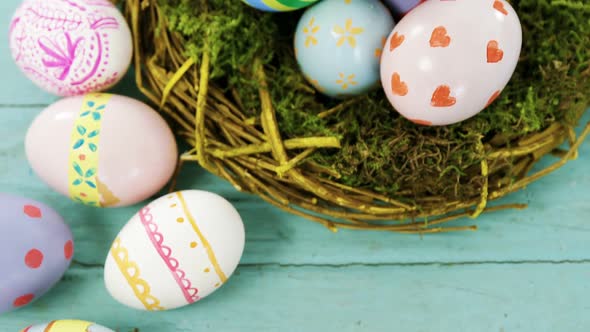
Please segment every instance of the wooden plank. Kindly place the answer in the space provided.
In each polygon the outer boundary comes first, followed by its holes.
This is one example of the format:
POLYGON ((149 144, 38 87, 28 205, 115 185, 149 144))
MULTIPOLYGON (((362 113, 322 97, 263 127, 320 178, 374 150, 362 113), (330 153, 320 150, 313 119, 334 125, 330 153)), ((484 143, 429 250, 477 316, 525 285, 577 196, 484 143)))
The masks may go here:
POLYGON ((578 264, 521 264, 517 265, 497 264, 392 266, 242 266, 225 287, 202 302, 179 310, 161 313, 148 313, 125 308, 110 298, 102 284, 102 269, 72 269, 55 289, 32 306, 0 317, 0 325, 3 331, 17 331, 30 323, 70 317, 95 321, 122 332, 132 331, 136 327, 140 332, 235 331, 343 331, 388 331, 446 331, 465 332, 482 331, 505 332, 528 331, 543 332, 548 331, 587 332, 590 328, 590 262, 578 264))
MULTIPOLYGON (((590 228, 590 177, 586 166, 590 164, 590 143, 582 147, 580 159, 573 162, 557 173, 533 185, 525 191, 511 196, 505 202, 530 203, 531 207, 526 212, 510 211, 483 216, 478 221, 464 220, 463 225, 475 222, 480 226, 480 232, 429 236, 408 236, 385 233, 344 231, 334 234, 315 224, 284 213, 262 202, 257 197, 237 192, 229 185, 194 166, 186 168, 180 183, 182 188, 196 188, 216 192, 230 199, 240 211, 247 226, 247 245, 243 263, 328 264, 363 263, 465 262, 546 260, 555 261, 590 259, 590 243, 588 239, 590 228)), ((53 192, 36 178, 29 169, 23 150, 24 135, 29 124, 40 109, 36 108, 0 108, 0 191, 20 194, 46 202, 57 209, 71 225, 75 234, 77 249, 76 260, 91 264, 102 264, 110 243, 118 231, 140 207, 101 210, 80 206, 53 192)))

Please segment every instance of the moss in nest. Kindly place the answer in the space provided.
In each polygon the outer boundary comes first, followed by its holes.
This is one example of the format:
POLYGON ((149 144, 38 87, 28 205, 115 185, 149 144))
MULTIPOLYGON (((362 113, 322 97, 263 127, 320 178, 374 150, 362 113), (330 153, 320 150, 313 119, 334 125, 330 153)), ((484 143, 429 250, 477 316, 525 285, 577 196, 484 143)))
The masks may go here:
POLYGON ((578 0, 511 0, 520 17, 524 33, 522 58, 511 82, 498 101, 475 118, 456 125, 438 128, 419 127, 401 118, 392 108, 380 90, 340 105, 317 94, 306 81, 297 67, 292 48, 293 33, 300 13, 282 14, 261 13, 233 0, 159 0, 172 30, 181 33, 186 39, 186 53, 197 58, 204 51, 211 52, 212 77, 218 84, 236 90, 244 109, 251 116, 257 116, 261 107, 258 95, 258 87, 251 65, 257 57, 261 57, 267 69, 271 93, 278 116, 280 130, 284 139, 320 135, 338 136, 342 141, 342 150, 328 149, 315 153, 312 157, 317 163, 335 170, 343 176, 337 181, 354 187, 367 188, 393 196, 399 195, 419 197, 443 196, 449 199, 466 199, 479 196, 481 188, 480 164, 484 152, 476 147, 496 137, 503 137, 503 143, 511 144, 511 139, 540 131, 557 122, 575 124, 590 102, 590 5, 578 0), (340 107, 332 116, 320 117, 325 110, 340 107))
POLYGON ((181 32, 190 39, 184 46, 188 55, 197 57, 205 51, 210 52, 212 68, 211 78, 216 78, 230 76, 234 76, 233 73, 251 66, 255 57, 261 57, 265 63, 270 61, 274 58, 277 41, 275 37, 278 27, 272 15, 261 15, 237 2, 229 0, 159 0, 160 7, 169 19, 168 23, 171 30, 181 32))

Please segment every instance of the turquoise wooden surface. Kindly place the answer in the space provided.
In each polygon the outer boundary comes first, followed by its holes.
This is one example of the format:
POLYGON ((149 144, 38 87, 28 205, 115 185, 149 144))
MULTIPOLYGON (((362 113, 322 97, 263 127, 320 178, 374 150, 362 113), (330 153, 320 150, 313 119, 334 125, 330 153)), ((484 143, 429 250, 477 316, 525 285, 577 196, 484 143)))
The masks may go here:
MULTIPOLYGON (((335 234, 317 225, 289 215, 269 206, 253 196, 237 192, 230 186, 194 166, 187 167, 183 172, 179 188, 197 188, 216 192, 231 200, 243 216, 247 231, 247 243, 243 260, 235 276, 217 293, 191 307, 164 313, 144 313, 125 308, 110 298, 102 283, 102 266, 109 246, 120 228, 137 211, 138 207, 100 210, 79 206, 54 193, 30 172, 23 150, 24 134, 35 115, 55 99, 37 89, 20 74, 10 59, 5 32, 0 37, 0 73, 0 191, 23 195, 48 203, 61 213, 73 229, 76 241, 75 262, 57 287, 32 306, 0 316, 0 331, 17 331, 28 324, 53 319, 76 318, 96 321, 119 331, 161 332, 166 331, 528 331, 590 331, 590 142, 581 148, 581 157, 554 174, 502 201, 531 204, 525 212, 509 211, 484 216, 477 220, 461 220, 460 224, 476 223, 481 231, 420 237, 385 233, 341 231, 335 234)), ((6 27, 18 0, 0 1, 0 24, 6 27)), ((117 90, 126 94, 136 94, 128 78, 117 90)))

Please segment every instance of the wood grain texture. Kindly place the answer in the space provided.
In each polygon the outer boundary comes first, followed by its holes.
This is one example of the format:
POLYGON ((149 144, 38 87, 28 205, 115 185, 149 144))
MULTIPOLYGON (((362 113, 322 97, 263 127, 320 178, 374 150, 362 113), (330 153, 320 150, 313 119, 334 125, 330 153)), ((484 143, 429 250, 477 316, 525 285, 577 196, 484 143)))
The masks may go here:
MULTIPOLYGON (((0 82, 0 191, 22 195, 45 202, 62 214, 72 228, 76 242, 75 263, 58 286, 33 306, 0 317, 0 331, 16 331, 31 323, 60 318, 90 319, 124 332, 138 327, 142 332, 193 331, 465 331, 590 331, 590 219, 590 144, 583 145, 580 157, 553 175, 502 201, 531 204, 525 212, 509 211, 484 216, 477 220, 461 220, 459 224, 477 223, 480 232, 418 237, 386 233, 341 231, 335 234, 317 225, 279 211, 251 195, 236 192, 231 186, 193 165, 183 170, 179 189, 195 188, 217 192, 234 203, 245 221, 247 232, 246 250, 237 275, 215 295, 192 307, 166 313, 148 314, 124 308, 109 297, 102 282, 102 267, 108 248, 119 230, 140 207, 102 210, 80 206, 52 191, 32 173, 24 155, 24 135, 33 118, 47 105, 57 99, 40 91, 21 74, 11 61, 5 33, 0 35, 0 68, 3 78, 0 82)), ((18 0, 0 1, 0 25, 7 26, 18 0)), ((114 90, 129 95, 138 96, 131 78, 127 78, 114 90)))
POLYGON ((3 331, 17 331, 31 321, 45 321, 61 317, 80 317, 105 324, 121 332, 131 332, 135 328, 142 332, 236 331, 337 331, 341 332, 442 331, 464 332, 483 331, 499 332, 518 331, 553 332, 557 331, 580 332, 588 331, 590 305, 584 295, 590 293, 590 264, 506 264, 436 265, 403 266, 396 265, 376 266, 355 265, 336 267, 286 267, 273 265, 240 267, 233 279, 214 295, 193 306, 166 313, 147 313, 125 308, 114 302, 102 286, 102 269, 73 268, 53 291, 30 307, 0 319, 3 331))

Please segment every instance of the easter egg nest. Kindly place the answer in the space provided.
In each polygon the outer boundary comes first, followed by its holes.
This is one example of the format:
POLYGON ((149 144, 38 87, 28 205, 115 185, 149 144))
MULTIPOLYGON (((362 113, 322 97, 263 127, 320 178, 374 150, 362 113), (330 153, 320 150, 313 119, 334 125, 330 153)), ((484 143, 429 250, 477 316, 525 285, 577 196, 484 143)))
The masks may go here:
POLYGON ((300 72, 294 56, 293 35, 301 12, 274 14, 260 12, 236 0, 126 0, 125 10, 134 35, 136 76, 138 87, 174 124, 175 132, 193 147, 180 156, 181 162, 198 162, 202 167, 232 183, 236 189, 257 194, 264 200, 285 210, 320 223, 333 230, 340 228, 382 230, 409 233, 434 233, 457 230, 474 230, 475 225, 459 226, 449 221, 465 217, 476 217, 485 212, 526 207, 520 204, 492 206, 488 203, 521 189, 577 157, 577 149, 590 131, 590 125, 577 137, 574 129, 590 103, 590 5, 581 0, 512 0, 512 4, 519 14, 523 28, 523 49, 517 70, 507 88, 494 104, 474 118, 456 125, 441 127, 423 127, 407 121, 393 110, 382 91, 343 101, 329 100, 315 91, 300 72), (533 167, 548 153, 557 158, 551 166, 531 174, 533 167))

